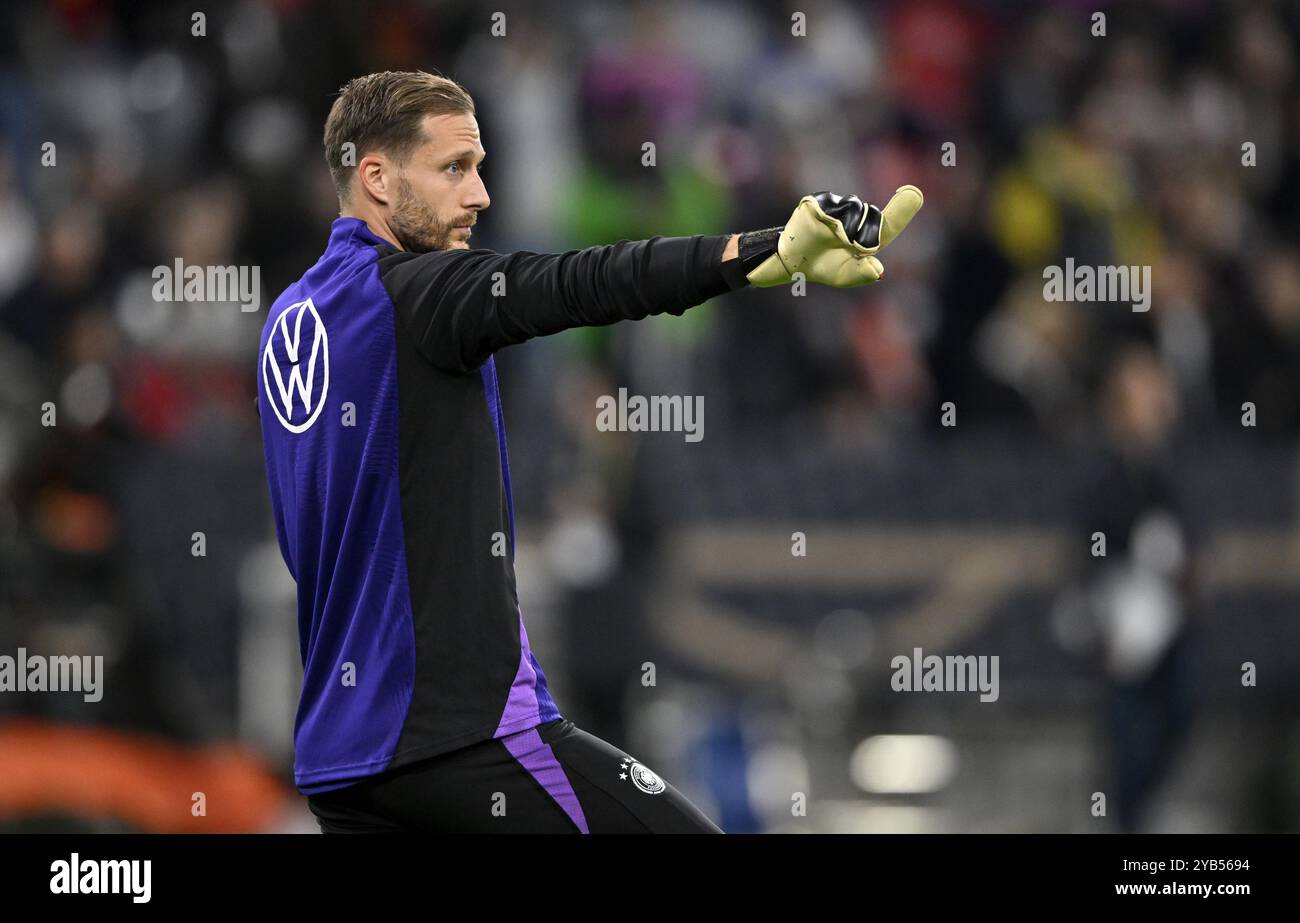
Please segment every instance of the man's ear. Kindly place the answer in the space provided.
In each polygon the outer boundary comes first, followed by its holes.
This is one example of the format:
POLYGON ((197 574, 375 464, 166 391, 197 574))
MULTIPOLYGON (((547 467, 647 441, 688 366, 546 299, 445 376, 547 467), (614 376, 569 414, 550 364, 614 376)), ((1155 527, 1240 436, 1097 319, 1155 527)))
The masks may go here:
POLYGON ((390 204, 390 198, 395 191, 392 187, 394 176, 391 165, 383 155, 378 153, 365 155, 358 164, 357 173, 357 182, 367 196, 384 205, 390 204))

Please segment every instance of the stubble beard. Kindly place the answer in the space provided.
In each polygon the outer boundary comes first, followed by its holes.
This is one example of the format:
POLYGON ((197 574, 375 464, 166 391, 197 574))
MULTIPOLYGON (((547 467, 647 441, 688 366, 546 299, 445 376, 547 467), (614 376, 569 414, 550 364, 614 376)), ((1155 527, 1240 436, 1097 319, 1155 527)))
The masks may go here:
POLYGON ((399 184, 398 201, 388 222, 398 240, 408 252, 425 252, 450 248, 456 224, 442 220, 434 209, 417 197, 412 186, 406 178, 402 177, 399 184))

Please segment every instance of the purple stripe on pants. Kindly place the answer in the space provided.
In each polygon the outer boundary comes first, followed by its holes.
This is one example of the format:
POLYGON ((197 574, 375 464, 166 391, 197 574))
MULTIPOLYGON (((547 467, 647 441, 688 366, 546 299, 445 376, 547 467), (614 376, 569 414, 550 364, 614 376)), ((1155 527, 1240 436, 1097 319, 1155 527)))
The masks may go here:
POLYGON ((576 794, 550 746, 542 741, 538 729, 534 728, 500 738, 514 758, 532 775, 571 818, 583 834, 589 834, 587 822, 576 794))

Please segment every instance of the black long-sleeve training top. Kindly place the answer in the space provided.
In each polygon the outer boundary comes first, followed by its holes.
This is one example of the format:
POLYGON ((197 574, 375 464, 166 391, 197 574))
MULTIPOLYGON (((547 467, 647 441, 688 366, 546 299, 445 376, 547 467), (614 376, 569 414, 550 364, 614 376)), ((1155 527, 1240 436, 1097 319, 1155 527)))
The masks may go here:
POLYGON ((295 729, 295 783, 304 794, 342 787, 369 775, 560 717, 524 628, 514 575, 514 523, 506 439, 492 354, 502 347, 578 326, 602 325, 664 313, 676 314, 746 283, 735 262, 720 263, 729 236, 658 237, 551 254, 454 249, 421 253, 403 252, 373 233, 360 218, 334 220, 327 248, 317 263, 275 300, 260 337, 259 410, 269 488, 280 550, 297 585, 299 634, 304 676, 295 729))

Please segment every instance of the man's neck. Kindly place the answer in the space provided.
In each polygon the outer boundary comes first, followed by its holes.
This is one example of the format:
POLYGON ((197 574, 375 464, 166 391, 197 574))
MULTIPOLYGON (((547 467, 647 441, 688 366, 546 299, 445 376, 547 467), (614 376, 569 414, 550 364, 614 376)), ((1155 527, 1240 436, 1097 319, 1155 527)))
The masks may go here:
POLYGON ((364 221, 368 228, 377 236, 393 245, 398 250, 405 250, 398 240, 388 223, 380 216, 371 212, 364 213, 343 207, 340 211, 340 217, 353 218, 364 221))

